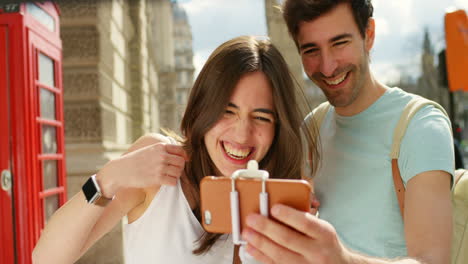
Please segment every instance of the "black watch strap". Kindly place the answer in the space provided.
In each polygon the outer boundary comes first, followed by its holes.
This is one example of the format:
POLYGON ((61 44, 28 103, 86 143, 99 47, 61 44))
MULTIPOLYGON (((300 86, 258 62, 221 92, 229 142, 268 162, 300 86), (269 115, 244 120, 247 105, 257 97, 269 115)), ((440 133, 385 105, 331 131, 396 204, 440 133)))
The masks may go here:
POLYGON ((96 175, 93 175, 88 179, 82 187, 82 190, 88 203, 93 204, 104 207, 105 206, 111 201, 112 201, 114 197, 110 198, 104 197, 102 194, 101 189, 96 179, 96 175))

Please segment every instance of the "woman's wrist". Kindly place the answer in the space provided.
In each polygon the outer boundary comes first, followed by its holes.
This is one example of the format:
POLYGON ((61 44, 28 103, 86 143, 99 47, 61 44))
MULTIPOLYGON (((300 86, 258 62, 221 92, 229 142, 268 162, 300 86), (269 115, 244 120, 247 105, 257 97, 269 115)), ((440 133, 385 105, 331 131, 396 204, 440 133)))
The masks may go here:
POLYGON ((108 163, 96 174, 96 180, 101 190, 102 195, 107 198, 112 198, 117 192, 119 188, 119 185, 117 181, 117 177, 114 176, 117 174, 114 174, 110 173, 109 167, 108 167, 112 161, 108 163))

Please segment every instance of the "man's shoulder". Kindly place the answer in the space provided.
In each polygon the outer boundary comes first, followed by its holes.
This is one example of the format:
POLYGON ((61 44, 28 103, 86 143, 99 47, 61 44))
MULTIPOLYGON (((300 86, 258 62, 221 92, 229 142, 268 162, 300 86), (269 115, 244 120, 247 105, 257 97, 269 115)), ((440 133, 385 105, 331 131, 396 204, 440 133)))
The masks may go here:
MULTIPOLYGON (((394 106, 400 111, 402 112, 406 107, 411 100, 417 98, 421 98, 422 100, 427 99, 419 95, 408 92, 402 89, 397 87, 392 87, 394 88, 390 88, 389 95, 389 99, 394 106)), ((433 105, 430 104, 423 107, 415 114, 414 119, 417 120, 421 118, 419 117, 426 116, 446 116, 443 112, 433 105)))
POLYGON ((398 87, 391 87, 393 88, 389 88, 387 94, 388 94, 385 98, 393 103, 397 102, 403 107, 412 99, 418 96, 418 95, 408 92, 398 87))

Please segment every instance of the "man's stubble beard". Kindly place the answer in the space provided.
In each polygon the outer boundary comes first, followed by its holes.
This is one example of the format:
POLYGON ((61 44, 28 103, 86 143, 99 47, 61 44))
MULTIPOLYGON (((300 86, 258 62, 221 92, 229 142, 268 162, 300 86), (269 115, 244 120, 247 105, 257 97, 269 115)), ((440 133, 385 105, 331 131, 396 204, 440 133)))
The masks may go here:
MULTIPOLYGON (((348 74, 354 74, 354 79, 349 87, 351 91, 348 96, 344 95, 349 89, 345 90, 340 89, 337 91, 329 91, 321 87, 318 82, 313 80, 319 79, 323 76, 320 72, 316 73, 309 77, 322 91, 331 105, 335 107, 346 107, 350 105, 355 102, 358 97, 364 89, 366 75, 369 71, 369 56, 368 52, 364 51, 364 55, 361 59, 359 65, 357 66, 353 64, 345 66, 340 69, 337 69, 333 76, 338 75, 343 72, 343 68, 350 72, 348 74)), ((345 77, 349 78, 350 76, 345 77)))

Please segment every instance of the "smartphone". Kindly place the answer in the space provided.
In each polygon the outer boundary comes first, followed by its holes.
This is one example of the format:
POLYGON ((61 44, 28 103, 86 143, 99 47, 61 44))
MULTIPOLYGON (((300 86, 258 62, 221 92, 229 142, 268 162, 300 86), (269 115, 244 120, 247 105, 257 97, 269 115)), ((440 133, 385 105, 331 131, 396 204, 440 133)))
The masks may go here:
MULTIPOLYGON (((207 176, 202 179, 200 187, 201 199, 202 227, 207 231, 214 233, 232 233, 230 194, 232 190, 232 181, 231 177, 225 177, 207 176)), ((266 192, 268 193, 268 212, 274 204, 283 204, 305 212, 309 212, 311 204, 311 186, 307 181, 303 180, 267 179, 265 183, 266 192)), ((235 180, 235 188, 238 193, 239 203, 240 231, 245 225, 245 219, 250 213, 260 213, 259 195, 262 191, 262 179, 239 178, 235 180)))

